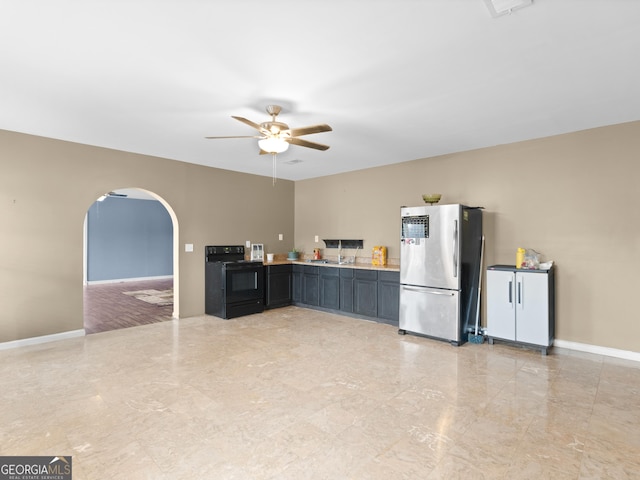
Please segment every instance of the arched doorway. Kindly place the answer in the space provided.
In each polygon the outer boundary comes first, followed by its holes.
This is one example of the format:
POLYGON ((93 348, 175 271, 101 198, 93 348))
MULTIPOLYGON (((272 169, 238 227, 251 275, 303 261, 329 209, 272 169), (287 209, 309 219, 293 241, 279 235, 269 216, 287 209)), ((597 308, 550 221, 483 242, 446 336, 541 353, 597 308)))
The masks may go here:
POLYGON ((139 188, 121 188, 108 192, 97 199, 89 208, 85 216, 84 235, 84 282, 84 327, 87 334, 179 318, 179 281, 178 222, 174 211, 164 199, 153 192, 139 188))

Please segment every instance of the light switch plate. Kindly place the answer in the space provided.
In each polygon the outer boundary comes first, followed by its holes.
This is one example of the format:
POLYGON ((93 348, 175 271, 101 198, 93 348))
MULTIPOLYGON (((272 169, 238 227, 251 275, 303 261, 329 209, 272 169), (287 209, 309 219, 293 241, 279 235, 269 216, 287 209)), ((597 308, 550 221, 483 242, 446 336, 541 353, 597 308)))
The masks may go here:
POLYGON ((185 252, 193 252, 193 244, 191 244, 187 243, 186 245, 185 243, 185 252))
POLYGON ((315 242, 318 243, 319 241, 319 237, 317 234, 315 237, 315 242))
POLYGON ((278 238, 281 242, 283 239, 283 234, 279 234, 278 237, 278 238))
POLYGON ((249 240, 247 240, 245 244, 246 246, 246 248, 251 248, 251 241, 249 240))

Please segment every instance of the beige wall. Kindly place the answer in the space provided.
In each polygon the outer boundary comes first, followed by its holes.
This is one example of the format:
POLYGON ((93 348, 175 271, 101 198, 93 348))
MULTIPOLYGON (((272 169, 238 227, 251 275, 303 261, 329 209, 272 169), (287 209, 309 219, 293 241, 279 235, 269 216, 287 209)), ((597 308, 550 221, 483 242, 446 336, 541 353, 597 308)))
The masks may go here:
POLYGON ((306 251, 325 244, 314 244, 314 234, 324 238, 361 238, 365 240, 364 254, 369 256, 373 245, 388 245, 390 257, 399 257, 399 206, 421 205, 423 193, 443 193, 442 203, 462 203, 485 208, 485 234, 487 238, 487 264, 514 264, 516 247, 532 248, 542 253, 544 259, 556 261, 557 270, 557 316, 556 339, 640 352, 640 315, 638 311, 640 256, 640 187, 640 122, 625 124, 393 165, 297 182, 295 192, 295 244, 306 251))
POLYGON ((264 244, 268 251, 285 252, 293 246, 294 182, 279 180, 273 187, 271 178, 239 173, 180 162, 3 131, 0 132, 0 342, 83 329, 83 219, 90 205, 103 193, 119 188, 136 187, 146 189, 160 196, 174 211, 178 220, 179 264, 179 300, 181 317, 202 314, 204 310, 204 246, 208 244, 244 244, 245 240, 264 244), (194 243, 194 253, 184 253, 184 243, 194 243), (284 233, 284 241, 278 241, 278 233, 284 233))
POLYGON ((204 313, 202 248, 205 244, 263 242, 268 251, 285 252, 293 245, 295 219, 295 246, 309 252, 318 245, 313 238, 364 238, 364 254, 369 255, 373 245, 388 245, 390 257, 398 257, 399 206, 422 204, 421 193, 442 192, 442 202, 485 206, 485 233, 487 237, 487 263, 513 263, 517 246, 533 248, 557 264, 557 339, 639 352, 640 324, 637 311, 637 272, 640 265, 640 228, 637 224, 640 138, 640 121, 626 124, 298 182, 278 181, 274 189, 270 177, 255 176, 151 157, 0 131, 0 342, 68 331, 82 328, 82 236, 84 215, 97 196, 114 189, 137 186, 156 193, 174 209, 179 223, 180 317, 204 313), (184 243, 194 243, 195 253, 184 253, 184 243), (283 243, 277 240, 278 232, 286 235, 283 243))

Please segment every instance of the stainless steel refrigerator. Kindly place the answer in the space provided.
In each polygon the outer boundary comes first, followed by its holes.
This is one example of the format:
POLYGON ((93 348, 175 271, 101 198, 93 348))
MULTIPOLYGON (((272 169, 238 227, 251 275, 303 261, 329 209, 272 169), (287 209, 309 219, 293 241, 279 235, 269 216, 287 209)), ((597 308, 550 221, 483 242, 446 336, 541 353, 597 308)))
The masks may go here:
POLYGON ((410 332, 445 340, 456 346, 465 343, 468 331, 474 327, 477 314, 482 241, 482 209, 455 204, 451 205, 407 207, 401 207, 402 224, 400 254, 400 303, 399 334, 410 332))

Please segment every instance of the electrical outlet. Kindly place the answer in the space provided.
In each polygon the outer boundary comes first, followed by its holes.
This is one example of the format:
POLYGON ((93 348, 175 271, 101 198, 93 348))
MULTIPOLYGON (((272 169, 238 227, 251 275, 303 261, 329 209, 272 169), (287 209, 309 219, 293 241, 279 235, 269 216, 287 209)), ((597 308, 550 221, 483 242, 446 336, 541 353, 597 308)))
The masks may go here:
POLYGON ((247 240, 245 244, 246 246, 246 248, 251 248, 251 241, 249 240, 247 240))
POLYGON ((319 237, 317 234, 315 237, 315 242, 318 243, 319 241, 319 237))
POLYGON ((185 244, 185 252, 193 252, 193 244, 185 244))
POLYGON ((279 234, 278 237, 279 241, 282 241, 283 239, 283 234, 279 234))

